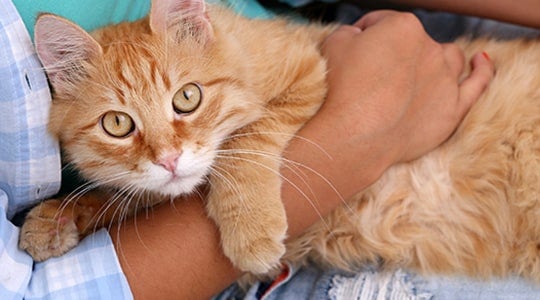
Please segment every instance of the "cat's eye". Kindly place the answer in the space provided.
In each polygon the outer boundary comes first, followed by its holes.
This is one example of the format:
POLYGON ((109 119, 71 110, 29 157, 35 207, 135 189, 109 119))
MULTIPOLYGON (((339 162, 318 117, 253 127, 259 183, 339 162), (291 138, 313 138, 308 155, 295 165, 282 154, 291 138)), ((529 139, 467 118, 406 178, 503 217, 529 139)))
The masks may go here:
POLYGON ((201 102, 202 98, 202 89, 198 84, 194 83, 188 83, 178 90, 174 96, 172 101, 174 110, 178 113, 189 113, 193 111, 198 107, 201 102))
POLYGON ((135 130, 135 125, 133 119, 127 114, 123 112, 115 111, 109 111, 103 115, 101 119, 101 123, 102 127, 106 133, 113 137, 122 138, 127 136, 135 130))

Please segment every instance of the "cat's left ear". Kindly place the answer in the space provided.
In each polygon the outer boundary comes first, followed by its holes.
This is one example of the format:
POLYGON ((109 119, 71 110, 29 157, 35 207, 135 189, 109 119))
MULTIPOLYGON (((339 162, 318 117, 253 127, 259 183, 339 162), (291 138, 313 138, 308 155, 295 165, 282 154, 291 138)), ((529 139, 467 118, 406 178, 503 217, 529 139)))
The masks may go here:
POLYGON ((188 37, 192 37, 203 45, 213 40, 214 35, 211 23, 206 10, 206 5, 204 0, 153 0, 150 15, 150 27, 153 32, 160 35, 172 37, 177 43, 188 37))

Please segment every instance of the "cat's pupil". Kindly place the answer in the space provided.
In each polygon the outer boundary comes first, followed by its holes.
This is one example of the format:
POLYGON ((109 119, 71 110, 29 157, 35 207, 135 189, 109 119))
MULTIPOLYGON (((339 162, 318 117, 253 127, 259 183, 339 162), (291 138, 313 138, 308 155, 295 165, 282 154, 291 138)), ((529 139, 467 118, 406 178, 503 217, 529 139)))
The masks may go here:
POLYGON ((184 90, 183 93, 183 95, 186 100, 190 100, 191 96, 192 96, 193 92, 189 90, 184 90))

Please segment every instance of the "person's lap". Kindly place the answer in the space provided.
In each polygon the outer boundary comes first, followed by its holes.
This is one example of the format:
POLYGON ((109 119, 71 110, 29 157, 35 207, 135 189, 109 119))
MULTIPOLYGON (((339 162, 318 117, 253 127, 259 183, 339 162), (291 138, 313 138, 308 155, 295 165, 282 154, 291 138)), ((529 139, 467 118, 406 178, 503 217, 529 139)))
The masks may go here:
POLYGON ((307 266, 290 272, 275 282, 259 282, 244 290, 235 284, 214 298, 218 300, 227 299, 264 299, 268 300, 279 299, 417 299, 459 299, 463 300, 472 299, 478 300, 507 299, 538 299, 540 295, 540 287, 521 278, 514 277, 497 279, 484 280, 459 276, 422 276, 412 272, 400 269, 392 271, 382 271, 375 269, 367 269, 352 273, 335 270, 324 270, 315 266, 307 266))

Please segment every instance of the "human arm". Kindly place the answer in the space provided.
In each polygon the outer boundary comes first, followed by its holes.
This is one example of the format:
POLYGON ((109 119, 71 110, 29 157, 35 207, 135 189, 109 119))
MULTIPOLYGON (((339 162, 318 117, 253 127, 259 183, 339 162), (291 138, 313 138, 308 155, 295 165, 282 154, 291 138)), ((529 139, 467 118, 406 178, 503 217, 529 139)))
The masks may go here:
MULTIPOLYGON (((473 74, 462 82, 458 80, 464 62, 460 52, 454 46, 442 46, 429 39, 417 21, 406 15, 384 12, 370 15, 352 27, 343 27, 326 42, 325 49, 329 62, 329 76, 330 92, 326 102, 320 111, 298 134, 286 150, 285 157, 316 171, 303 169, 305 176, 300 179, 292 168, 283 167, 281 174, 290 180, 283 183, 282 196, 289 222, 289 236, 293 238, 334 208, 345 198, 366 187, 380 176, 385 169, 396 163, 410 160, 430 150, 447 138, 489 81, 493 73, 492 64, 480 54, 473 58, 473 74), (331 181, 342 197, 325 181, 323 177, 331 181), (308 201, 297 189, 301 189, 313 202, 308 201), (365 52, 357 51, 369 45, 365 52), (341 62, 339 58, 347 58, 347 62, 341 62), (317 147, 305 140, 316 142, 317 147), (361 34, 357 27, 365 29, 361 34), (398 31, 394 22, 399 22, 398 31), (390 89, 389 82, 395 83, 390 89)), ((214 224, 205 217, 204 201, 195 199, 176 200, 174 209, 164 204, 151 212, 149 219, 139 215, 136 225, 130 222, 111 230, 121 263, 135 296, 142 298, 207 298, 224 288, 240 275, 221 252, 218 234, 214 224)))
MULTIPOLYGON (((349 2, 357 4, 361 7, 375 8, 397 8, 414 9, 421 8, 452 13, 492 19, 536 28, 540 28, 540 1, 534 0, 510 1, 512 0, 491 0, 487 1, 477 0, 345 0, 344 2, 349 2)), ((313 2, 318 2, 313 0, 278 0, 294 7, 298 7, 313 2)), ((322 2, 337 2, 340 0, 318 0, 322 2)))
MULTIPOLYGON (((540 28, 540 1, 534 0, 510 1, 512 0, 493 0, 489 1, 475 0, 464 0, 460 1, 452 0, 389 0, 388 2, 413 8, 423 8, 435 10, 445 11, 449 12, 493 19, 532 27, 536 28, 540 28)), ((354 0, 361 4, 363 1, 354 0)))

